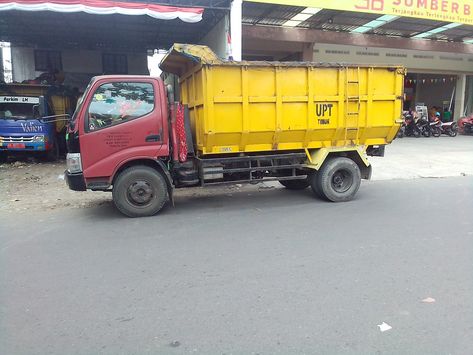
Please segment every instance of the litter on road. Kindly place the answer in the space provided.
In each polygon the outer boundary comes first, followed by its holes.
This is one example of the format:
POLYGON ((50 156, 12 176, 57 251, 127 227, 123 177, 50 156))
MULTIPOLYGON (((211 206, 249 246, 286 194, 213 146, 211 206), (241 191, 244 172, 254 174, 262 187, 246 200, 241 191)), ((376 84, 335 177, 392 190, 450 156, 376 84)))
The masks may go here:
POLYGON ((384 332, 392 329, 392 327, 388 324, 384 322, 381 324, 376 326, 380 327, 379 328, 381 332, 384 332))
POLYGON ((424 299, 420 302, 427 303, 435 303, 436 301, 435 299, 431 297, 428 297, 424 299))

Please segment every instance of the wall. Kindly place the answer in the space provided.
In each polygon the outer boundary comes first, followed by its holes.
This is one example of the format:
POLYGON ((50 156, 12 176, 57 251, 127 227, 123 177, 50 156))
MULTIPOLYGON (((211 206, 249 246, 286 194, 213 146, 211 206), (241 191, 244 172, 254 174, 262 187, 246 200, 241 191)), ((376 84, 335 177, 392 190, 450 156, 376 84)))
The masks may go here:
MULTIPOLYGON (((63 70, 66 76, 65 84, 71 86, 77 86, 81 89, 83 89, 92 76, 102 74, 102 51, 98 51, 74 49, 62 50, 61 54, 63 70)), ((34 54, 34 48, 20 47, 11 47, 13 70, 13 81, 20 82, 38 77, 43 72, 39 71, 35 71, 34 54)), ((128 74, 148 74, 147 61, 147 52, 142 53, 137 53, 127 54, 128 70, 128 74)), ((110 50, 105 53, 113 53, 110 50)))
POLYGON ((257 39, 247 38, 243 38, 243 59, 248 60, 258 60, 281 61, 286 60, 284 59, 295 55, 300 57, 298 60, 312 61, 313 51, 311 44, 294 42, 280 41, 262 41, 257 39))
POLYGON ((316 43, 314 46, 314 61, 319 62, 338 62, 368 64, 399 64, 404 65, 407 69, 408 73, 418 73, 415 100, 417 102, 424 102, 428 107, 435 106, 442 106, 443 102, 451 99, 453 89, 456 85, 455 95, 454 116, 457 120, 462 114, 463 110, 465 93, 464 86, 460 85, 459 79, 464 78, 464 74, 473 72, 473 54, 462 53, 425 51, 376 47, 364 47, 345 45, 326 44, 316 43), (453 82, 419 84, 419 79, 428 78, 435 78, 434 74, 440 74, 451 75, 457 79, 453 82), (421 76, 425 73, 431 73, 427 76, 421 76))
POLYGON ((401 64, 406 66, 408 71, 419 72, 436 72, 443 73, 450 72, 454 73, 469 72, 473 72, 473 55, 466 54, 410 50, 404 49, 396 49, 373 47, 363 47, 343 45, 315 43, 314 46, 314 61, 319 62, 339 62, 369 64, 401 64))
POLYGON ((228 17, 226 16, 216 24, 202 39, 200 43, 208 46, 221 58, 227 58, 227 43, 228 21, 228 17))

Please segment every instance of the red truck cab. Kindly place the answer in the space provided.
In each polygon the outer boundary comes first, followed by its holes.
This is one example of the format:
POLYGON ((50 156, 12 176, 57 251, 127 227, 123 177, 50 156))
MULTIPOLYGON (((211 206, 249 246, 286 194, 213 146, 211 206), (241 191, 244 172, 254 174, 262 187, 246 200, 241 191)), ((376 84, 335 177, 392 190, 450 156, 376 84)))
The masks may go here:
MULTIPOLYGON (((159 157, 169 157, 168 110, 166 91, 162 79, 145 76, 121 76, 104 76, 93 78, 80 101, 69 126, 67 142, 68 148, 66 179, 70 188, 77 191, 94 190, 107 190, 114 183, 113 179, 119 171, 127 167, 127 163, 132 162, 161 169, 159 157)), ((149 191, 145 180, 134 187, 135 191, 127 191, 138 200, 145 200, 149 191)))

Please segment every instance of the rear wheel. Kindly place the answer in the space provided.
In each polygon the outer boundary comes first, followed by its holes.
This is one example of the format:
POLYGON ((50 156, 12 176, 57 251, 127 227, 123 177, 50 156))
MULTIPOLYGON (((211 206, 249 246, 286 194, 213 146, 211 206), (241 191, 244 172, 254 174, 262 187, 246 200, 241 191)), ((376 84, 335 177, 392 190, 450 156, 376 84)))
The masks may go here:
POLYGON ((358 165, 351 159, 343 157, 338 157, 327 160, 318 172, 314 174, 311 180, 311 186, 313 191, 321 197, 333 202, 340 202, 352 200, 360 187, 361 181, 361 174, 358 165))
POLYGON ((433 127, 432 131, 432 135, 435 137, 440 137, 441 135, 441 131, 439 127, 433 127))
POLYGON ((307 188, 310 184, 310 183, 309 179, 297 179, 293 180, 280 180, 279 182, 285 187, 290 190, 302 190, 307 188))
POLYGON ((135 166, 125 170, 119 175, 114 184, 112 193, 115 206, 120 212, 129 217, 141 217, 154 215, 161 210, 168 199, 167 187, 165 179, 162 174, 150 167, 144 166, 135 166))

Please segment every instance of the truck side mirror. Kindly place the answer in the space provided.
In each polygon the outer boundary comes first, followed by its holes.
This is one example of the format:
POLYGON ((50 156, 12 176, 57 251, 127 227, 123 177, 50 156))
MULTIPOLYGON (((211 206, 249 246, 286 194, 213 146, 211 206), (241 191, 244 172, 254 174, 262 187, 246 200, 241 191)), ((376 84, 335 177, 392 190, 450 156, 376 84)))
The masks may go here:
POLYGON ((44 96, 39 96, 39 113, 40 117, 44 117, 47 116, 47 102, 44 96))

